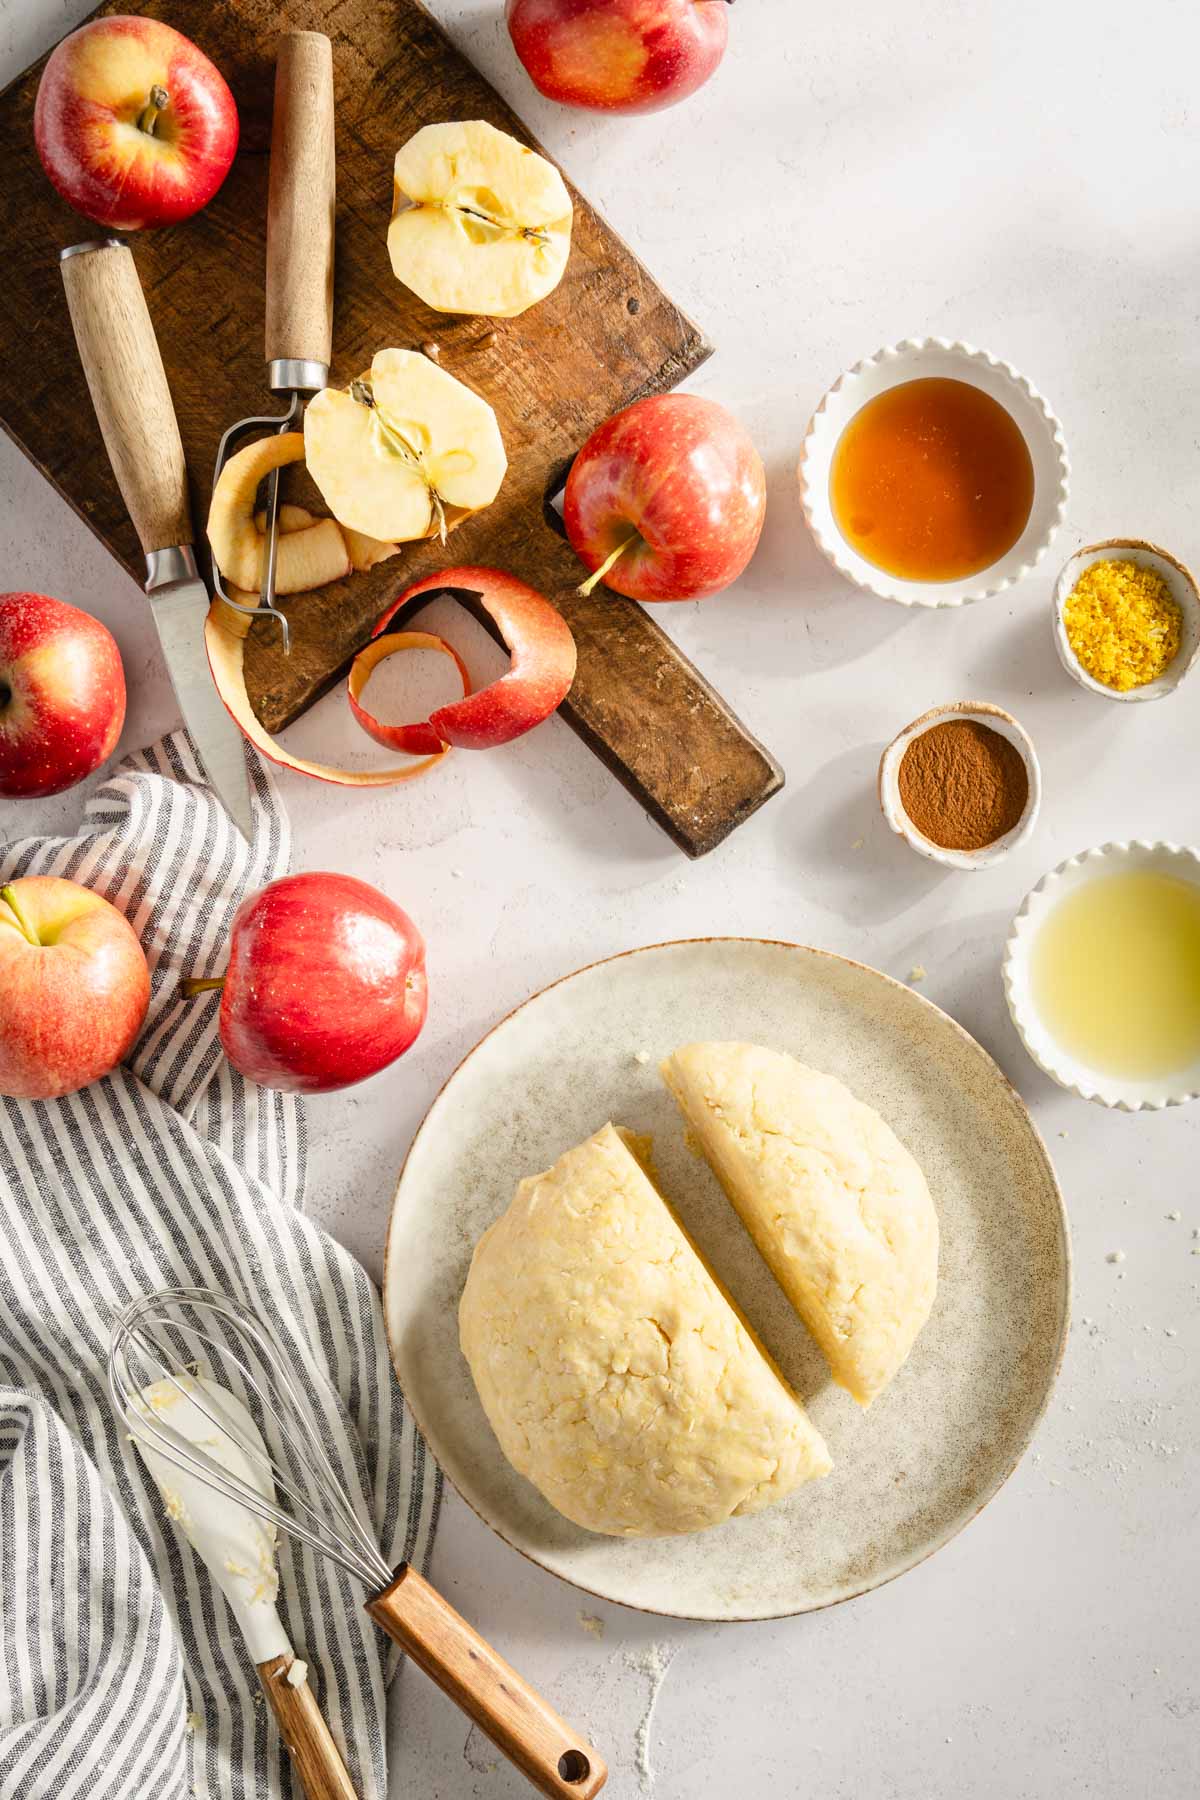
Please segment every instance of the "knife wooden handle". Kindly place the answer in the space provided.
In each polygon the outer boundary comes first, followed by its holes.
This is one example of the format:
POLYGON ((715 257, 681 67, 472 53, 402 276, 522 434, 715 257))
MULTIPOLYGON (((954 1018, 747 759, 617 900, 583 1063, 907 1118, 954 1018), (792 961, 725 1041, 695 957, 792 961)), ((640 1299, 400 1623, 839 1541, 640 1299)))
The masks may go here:
POLYGON ((266 287, 266 360, 311 360, 328 365, 331 359, 335 185, 332 50, 329 38, 318 32, 294 31, 282 38, 277 58, 269 174, 266 287))
POLYGON ((360 1800, 357 1792, 307 1678, 294 1686, 286 1679, 296 1657, 289 1651, 256 1666, 260 1682, 274 1714, 293 1769, 306 1800, 360 1800))
POLYGON ((500 1749, 541 1793, 553 1800, 590 1800, 605 1784, 608 1769, 598 1754, 531 1688, 415 1570, 402 1563, 389 1586, 366 1603, 368 1613, 500 1749))
POLYGON ((108 456, 128 511, 145 553, 193 542, 184 455, 173 404, 160 353, 131 250, 121 240, 111 239, 77 246, 62 253, 61 271, 77 346, 108 456))

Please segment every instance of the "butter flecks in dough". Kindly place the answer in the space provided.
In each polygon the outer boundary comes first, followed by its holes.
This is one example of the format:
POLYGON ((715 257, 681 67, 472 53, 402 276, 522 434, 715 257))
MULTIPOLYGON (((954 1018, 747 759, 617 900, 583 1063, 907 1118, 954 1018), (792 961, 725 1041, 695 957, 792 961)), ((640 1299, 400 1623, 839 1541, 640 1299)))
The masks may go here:
POLYGON ((662 1064, 662 1074, 702 1150, 780 1285, 826 1355, 834 1379, 865 1407, 880 1393, 903 1364, 932 1307, 937 1285, 938 1222, 921 1168, 877 1112, 856 1098, 841 1082, 774 1050, 741 1043, 696 1043, 677 1050, 662 1064))
POLYGON ((507 1212, 484 1234, 476 1248, 460 1306, 460 1339, 485 1411, 508 1460, 565 1516, 589 1530, 610 1535, 661 1536, 695 1531, 765 1507, 832 1466, 824 1443, 699 1256, 645 1170, 649 1143, 609 1125, 559 1159, 550 1171, 522 1181, 507 1212))

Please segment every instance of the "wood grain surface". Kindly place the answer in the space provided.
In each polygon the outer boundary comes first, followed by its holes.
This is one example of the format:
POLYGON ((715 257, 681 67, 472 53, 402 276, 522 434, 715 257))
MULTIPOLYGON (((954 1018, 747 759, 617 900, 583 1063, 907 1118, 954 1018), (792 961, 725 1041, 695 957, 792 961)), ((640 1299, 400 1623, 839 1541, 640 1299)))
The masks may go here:
POLYGON ((290 1651, 256 1665, 260 1683, 274 1714, 304 1800, 361 1800, 307 1678, 294 1685, 286 1678, 296 1659, 290 1651))
MULTIPOLYGON (((711 353, 703 337, 591 207, 577 194, 572 254, 557 292, 519 318, 505 321, 435 315, 393 278, 386 249, 395 150, 423 124, 479 116, 531 143, 530 134, 415 0, 223 0, 151 0, 139 10, 165 19, 200 43, 231 82, 242 122, 240 150, 225 185, 205 210, 177 228, 137 235, 134 253, 173 394, 199 523, 206 517, 216 445, 225 426, 248 414, 272 410, 264 359, 264 247, 275 56, 287 30, 320 30, 332 39, 336 112, 337 186, 333 379, 343 383, 367 366, 378 348, 436 346, 441 365, 482 393, 497 411, 509 456, 509 473, 496 504, 460 525, 445 548, 433 540, 366 574, 286 602, 295 647, 286 660, 270 623, 252 627, 246 675, 255 711, 276 732, 333 685, 397 589, 445 565, 475 562, 505 567, 544 592, 568 618, 580 649, 577 679, 562 714, 689 856, 706 853, 782 785, 782 771, 645 610, 601 587, 587 600, 574 593, 582 565, 544 518, 543 499, 592 430, 619 406, 677 385, 711 353)), ((138 545, 85 399, 56 264, 59 247, 94 234, 51 189, 33 150, 32 121, 40 63, 0 95, 0 221, 7 267, 0 293, 0 423, 140 581, 138 545)), ((302 474, 287 489, 299 501, 314 497, 302 474)), ((126 0, 109 0, 98 13, 126 10, 126 0)))
POLYGON ((266 286, 265 361, 290 358, 331 363, 336 199, 334 90, 330 39, 320 32, 293 32, 281 37, 277 54, 268 192, 266 286))
POLYGON ((575 1732, 415 1569, 402 1563, 389 1586, 367 1602, 367 1612, 386 1631, 549 1800, 590 1800, 606 1784, 607 1766, 582 1735, 575 1732))
POLYGON ((96 419, 127 510, 144 552, 193 543, 185 460, 166 375, 131 251, 115 239, 96 236, 93 248, 81 249, 61 262, 62 280, 81 365, 93 400, 96 419))

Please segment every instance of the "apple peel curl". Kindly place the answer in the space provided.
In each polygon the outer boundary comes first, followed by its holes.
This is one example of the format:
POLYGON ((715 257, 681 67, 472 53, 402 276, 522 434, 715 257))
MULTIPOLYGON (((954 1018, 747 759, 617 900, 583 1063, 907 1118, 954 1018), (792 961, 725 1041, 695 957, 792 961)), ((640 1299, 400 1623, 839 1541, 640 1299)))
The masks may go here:
POLYGON ((453 661, 461 678, 464 700, 472 691, 467 669, 456 651, 442 638, 422 632, 399 630, 375 636, 354 658, 348 680, 348 697, 353 714, 364 731, 382 746, 415 755, 443 756, 451 746, 432 729, 432 721, 395 725, 384 725, 360 703, 362 691, 377 665, 398 651, 412 649, 427 649, 442 652, 453 661))
MULTIPOLYGON (((220 601, 212 604, 205 622, 205 641, 211 672, 224 705, 247 739, 270 761, 321 781, 341 786, 375 788, 395 785, 424 775, 450 753, 449 743, 439 743, 437 751, 412 764, 365 770, 352 770, 303 758, 286 750, 263 726, 252 709, 246 687, 244 668, 245 640, 228 630, 222 621, 220 601)), ((409 633, 410 647, 448 649, 441 641, 422 633, 409 633)))
POLYGON ((466 749, 493 749, 526 733, 554 712, 570 690, 576 667, 576 645, 570 629, 562 615, 539 592, 507 572, 484 566, 466 565, 442 570, 408 587, 378 621, 371 639, 351 665, 350 701, 360 722, 376 740, 389 746, 428 749, 435 743, 466 749), (390 621, 443 594, 457 600, 497 633, 510 653, 511 667, 499 680, 474 692, 467 686, 462 699, 435 710, 423 724, 388 727, 368 718, 356 702, 371 668, 389 651, 379 648, 395 630, 390 621))
POLYGON ((576 666, 576 646, 567 622, 540 593, 507 572, 480 566, 460 566, 430 575, 406 589, 380 619, 370 640, 351 665, 347 696, 360 726, 379 742, 423 757, 417 763, 372 770, 351 770, 306 759, 288 752, 260 723, 250 703, 244 676, 245 641, 225 621, 219 600, 210 608, 205 625, 205 644, 214 681, 225 706, 246 737, 268 760, 319 780, 347 787, 385 787, 422 776, 448 755, 452 746, 471 749, 495 748, 526 733, 555 711, 570 689, 576 666), (452 658, 463 682, 463 698, 435 710, 426 721, 392 726, 381 723, 361 705, 361 694, 372 669, 390 654, 405 648, 433 649, 452 658), (498 681, 473 692, 464 664, 450 645, 432 634, 404 630, 404 616, 442 594, 455 599, 488 622, 510 651, 511 667, 498 681))

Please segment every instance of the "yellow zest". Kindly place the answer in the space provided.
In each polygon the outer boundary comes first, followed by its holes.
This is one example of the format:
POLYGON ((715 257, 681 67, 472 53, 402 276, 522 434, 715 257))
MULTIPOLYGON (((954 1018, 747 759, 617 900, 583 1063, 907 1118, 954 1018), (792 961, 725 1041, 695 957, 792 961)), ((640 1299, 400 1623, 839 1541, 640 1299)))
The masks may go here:
POLYGON ((1163 674, 1179 651, 1183 617, 1167 581, 1157 570, 1122 559, 1098 561, 1084 571, 1064 605, 1063 618, 1068 640, 1083 670, 1098 682, 1120 693, 1151 683, 1163 674))

